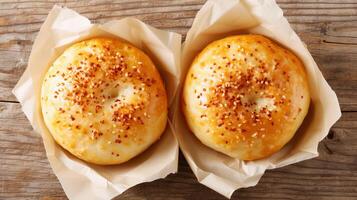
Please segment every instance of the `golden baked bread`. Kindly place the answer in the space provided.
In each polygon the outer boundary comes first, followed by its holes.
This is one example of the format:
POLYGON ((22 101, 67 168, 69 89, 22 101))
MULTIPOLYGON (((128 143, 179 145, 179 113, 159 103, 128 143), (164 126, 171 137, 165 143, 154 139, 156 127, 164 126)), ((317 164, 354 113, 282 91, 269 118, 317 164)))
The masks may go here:
POLYGON ((54 62, 44 77, 41 94, 41 105, 44 122, 57 143, 77 157, 88 162, 103 165, 123 163, 142 152, 159 139, 165 128, 167 120, 167 97, 163 82, 159 73, 153 63, 147 55, 132 45, 119 39, 105 38, 94 38, 74 44, 64 51, 54 62))
POLYGON ((225 38, 211 43, 195 58, 187 74, 184 86, 182 100, 182 107, 188 126, 202 143, 229 156, 243 160, 254 160, 264 158, 281 149, 293 136, 303 121, 308 111, 310 99, 307 77, 302 62, 293 53, 267 38, 260 35, 239 35, 225 38))

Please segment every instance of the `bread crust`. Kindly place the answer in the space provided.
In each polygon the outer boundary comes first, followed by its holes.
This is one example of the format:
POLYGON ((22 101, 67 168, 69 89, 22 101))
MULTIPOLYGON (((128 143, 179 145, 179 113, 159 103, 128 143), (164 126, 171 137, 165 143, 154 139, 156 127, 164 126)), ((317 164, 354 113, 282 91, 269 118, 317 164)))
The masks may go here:
POLYGON ((91 163, 103 165, 118 164, 129 160, 145 150, 158 139, 165 129, 167 118, 167 97, 163 82, 158 71, 152 61, 143 51, 120 39, 100 37, 90 39, 76 43, 65 50, 53 63, 48 70, 43 81, 41 93, 41 105, 44 122, 57 143, 77 157, 91 163))
POLYGON ((259 35, 236 35, 212 42, 197 55, 188 71, 184 85, 182 96, 182 108, 188 125, 191 130, 202 143, 229 156, 243 160, 254 160, 264 158, 278 151, 292 138, 304 119, 308 111, 310 100, 308 83, 303 64, 296 55, 266 37, 259 35))

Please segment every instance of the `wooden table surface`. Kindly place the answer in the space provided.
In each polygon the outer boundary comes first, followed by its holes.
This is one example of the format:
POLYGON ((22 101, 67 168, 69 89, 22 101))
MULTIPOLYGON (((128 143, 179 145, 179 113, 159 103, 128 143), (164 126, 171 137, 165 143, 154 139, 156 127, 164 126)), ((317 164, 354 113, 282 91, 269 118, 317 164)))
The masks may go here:
MULTIPOLYGON (((0 0, 0 199, 67 199, 46 158, 41 138, 34 133, 31 126, 20 109, 20 105, 11 91, 25 69, 33 42, 49 11, 55 3, 72 8, 91 19, 94 23, 99 23, 128 16, 133 16, 157 28, 173 31, 185 35, 191 24, 196 13, 202 6, 204 0, 185 0, 143 1, 139 0, 99 1, 82 1, 70 0, 66 1, 26 0, 0 0)), ((353 199, 357 200, 357 12, 357 0, 277 0, 292 26, 308 47, 330 85, 337 93, 343 113, 342 118, 335 124, 327 137, 319 145, 320 157, 278 169, 268 171, 263 177, 257 186, 235 192, 232 199, 353 199)), ((141 184, 128 190, 116 199, 225 199, 221 195, 198 183, 182 155, 180 155, 179 172, 164 179, 148 183, 141 184)))

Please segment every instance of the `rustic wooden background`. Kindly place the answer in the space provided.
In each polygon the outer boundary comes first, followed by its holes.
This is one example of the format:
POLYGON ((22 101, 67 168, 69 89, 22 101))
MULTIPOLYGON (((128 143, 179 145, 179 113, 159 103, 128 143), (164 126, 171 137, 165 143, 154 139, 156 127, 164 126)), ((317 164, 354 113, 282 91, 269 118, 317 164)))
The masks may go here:
MULTIPOLYGON (((70 0, 66 1, 26 0, 0 0, 0 199, 67 199, 47 160, 41 138, 34 133, 29 123, 22 112, 18 103, 11 91, 25 69, 32 45, 39 29, 49 11, 55 3, 74 9, 91 19, 94 23, 99 23, 128 16, 134 16, 158 28, 174 31, 185 35, 191 24, 196 13, 202 6, 204 0, 155 0, 82 1, 70 0)), ((329 83, 337 93, 343 113, 342 117, 319 146, 320 157, 314 159, 267 172, 257 186, 235 192, 232 199, 345 199, 357 199, 357 63, 357 0, 277 0, 293 27, 308 47, 329 83)), ((121 195, 118 199, 225 199, 222 196, 197 182, 186 162, 181 155, 180 159, 179 172, 164 179, 142 184, 131 189, 121 195)))

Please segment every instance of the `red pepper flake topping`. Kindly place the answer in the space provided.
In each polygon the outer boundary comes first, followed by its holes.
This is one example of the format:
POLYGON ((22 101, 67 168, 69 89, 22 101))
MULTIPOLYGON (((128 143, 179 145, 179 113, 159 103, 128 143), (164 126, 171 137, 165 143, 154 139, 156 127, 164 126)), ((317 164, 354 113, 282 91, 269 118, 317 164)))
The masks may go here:
MULTIPOLYGON (((255 48, 247 50, 240 48, 234 55, 230 54, 222 55, 219 63, 205 63, 204 67, 212 73, 213 78, 208 80, 203 77, 196 77, 192 72, 189 76, 193 79, 198 79, 197 82, 209 82, 212 86, 199 87, 194 89, 195 96, 199 105, 208 109, 212 108, 212 116, 216 116, 215 124, 218 129, 242 133, 251 133, 252 138, 260 137, 262 138, 266 136, 261 133, 266 131, 266 126, 275 126, 274 122, 275 118, 279 118, 281 113, 276 110, 274 106, 282 107, 282 111, 291 106, 291 91, 288 86, 289 76, 288 72, 283 70, 285 66, 276 59, 271 63, 266 63, 262 57, 257 53, 259 48, 255 48), (265 101, 262 103, 259 99, 271 99, 273 103, 265 105, 265 101), (251 61, 248 65, 243 63, 248 59, 251 61), (246 57, 241 59, 242 54, 246 57), (225 70, 228 68, 233 70, 225 70), (240 67, 242 65, 247 67, 240 67)), ((207 114, 201 113, 200 117, 203 121, 207 114)), ((221 141, 229 144, 229 139, 221 141)), ((230 48, 231 44, 226 44, 226 47, 230 48)), ((298 111, 301 112, 301 107, 298 111)))
POLYGON ((59 109, 58 109, 60 113, 64 113, 66 111, 64 109, 60 107, 59 109))
POLYGON ((96 140, 101 136, 104 134, 96 130, 91 130, 91 137, 92 139, 96 139, 96 140))
MULTIPOLYGON (((114 102, 109 105, 112 110, 112 123, 117 126, 123 131, 128 130, 135 124, 143 125, 145 119, 150 117, 146 110, 147 105, 143 102, 137 102, 130 104, 126 102, 125 98, 120 96, 115 93, 108 93, 108 88, 119 90, 122 83, 131 82, 142 84, 134 88, 134 95, 148 96, 152 95, 159 98, 159 93, 150 94, 146 94, 149 88, 156 83, 155 79, 151 78, 146 74, 145 65, 140 61, 134 63, 129 59, 119 50, 110 47, 112 45, 93 44, 89 49, 78 53, 79 62, 69 65, 63 66, 67 71, 58 70, 45 79, 54 78, 58 78, 62 80, 57 84, 56 89, 53 94, 53 98, 59 97, 74 107, 80 107, 74 112, 69 112, 69 117, 71 121, 76 121, 76 118, 83 113, 89 116, 95 115, 96 118, 101 114, 104 107, 108 102, 114 102)), ((92 139, 97 139, 104 134, 93 127, 100 127, 102 124, 109 123, 102 118, 93 125, 91 122, 89 125, 89 133, 92 139)), ((73 128, 80 129, 81 125, 76 125, 72 123, 69 127, 73 128)), ((65 109, 58 107, 58 113, 66 113, 65 109)), ((116 142, 121 142, 121 140, 116 140, 116 142)), ((127 134, 122 137, 128 137, 127 134)), ((112 155, 116 155, 113 151, 112 155)), ((60 123, 58 119, 57 123, 60 123)))

